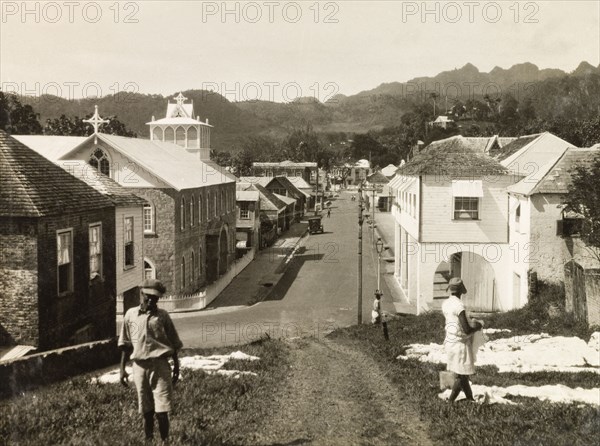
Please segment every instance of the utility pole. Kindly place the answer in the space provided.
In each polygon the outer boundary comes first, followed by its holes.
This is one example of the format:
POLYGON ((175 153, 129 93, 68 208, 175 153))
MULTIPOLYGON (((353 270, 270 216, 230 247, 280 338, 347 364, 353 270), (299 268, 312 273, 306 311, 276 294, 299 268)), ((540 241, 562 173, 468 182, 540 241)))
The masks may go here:
POLYGON ((375 210, 376 212, 375 194, 376 190, 375 189, 375 184, 372 185, 373 190, 372 209, 372 240, 374 243, 375 239, 375 210))
POLYGON ((362 324, 362 237, 363 215, 363 204, 362 187, 362 183, 359 183, 359 187, 358 192, 359 196, 358 211, 358 223, 359 227, 358 238, 358 286, 357 293, 358 315, 358 325, 362 324))

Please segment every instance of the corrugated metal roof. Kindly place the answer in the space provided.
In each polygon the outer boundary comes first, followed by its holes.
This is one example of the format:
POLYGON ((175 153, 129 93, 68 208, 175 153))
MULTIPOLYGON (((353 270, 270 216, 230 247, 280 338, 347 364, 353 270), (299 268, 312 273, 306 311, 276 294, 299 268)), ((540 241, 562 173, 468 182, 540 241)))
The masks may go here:
POLYGON ((82 181, 77 179, 49 160, 10 136, 5 132, 0 130, 0 216, 17 217, 37 217, 114 207, 113 203, 103 195, 82 181))
POLYGON ((293 204, 296 202, 296 199, 278 194, 275 193, 274 195, 279 199, 285 203, 286 205, 293 204))
POLYGON ((167 125, 200 125, 208 127, 214 127, 211 125, 206 123, 192 118, 184 117, 174 117, 170 118, 163 118, 158 120, 147 122, 146 125, 158 124, 167 125))
POLYGON ((27 345, 14 345, 16 346, 2 347, 0 350, 0 362, 5 362, 17 359, 26 355, 31 352, 36 350, 36 347, 27 345))
POLYGON ((303 179, 305 178, 293 176, 295 177, 287 177, 288 179, 296 188, 301 189, 313 189, 313 186, 308 183, 303 179))
POLYGON ((259 201, 260 197, 260 193, 257 191, 251 191, 246 190, 242 191, 236 191, 236 201, 259 201))
POLYGON ((509 192, 519 193, 527 196, 539 193, 566 194, 571 183, 572 171, 578 166, 589 167, 600 154, 600 150, 592 148, 581 149, 572 147, 567 150, 558 160, 554 160, 541 167, 538 172, 534 172, 519 182, 513 185, 508 188, 509 192))
MULTIPOLYGON (((175 189, 180 190, 214 185, 235 182, 236 177, 223 168, 210 161, 201 161, 195 156, 189 153, 183 148, 173 143, 137 138, 132 138, 99 133, 97 138, 108 144, 116 150, 141 167, 156 176, 175 189)), ((79 149, 75 148, 61 158, 68 159, 70 153, 79 149)))
POLYGON ((11 135, 16 139, 28 147, 36 151, 50 161, 56 161, 79 145, 89 137, 82 136, 67 136, 45 135, 11 135))

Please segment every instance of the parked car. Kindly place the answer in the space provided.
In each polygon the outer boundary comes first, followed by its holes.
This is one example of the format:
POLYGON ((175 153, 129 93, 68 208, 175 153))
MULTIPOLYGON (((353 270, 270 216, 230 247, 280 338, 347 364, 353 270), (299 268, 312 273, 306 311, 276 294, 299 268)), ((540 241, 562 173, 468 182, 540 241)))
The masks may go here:
POLYGON ((308 219, 309 231, 310 235, 318 232, 323 233, 324 229, 322 223, 322 217, 320 216, 316 216, 308 219))

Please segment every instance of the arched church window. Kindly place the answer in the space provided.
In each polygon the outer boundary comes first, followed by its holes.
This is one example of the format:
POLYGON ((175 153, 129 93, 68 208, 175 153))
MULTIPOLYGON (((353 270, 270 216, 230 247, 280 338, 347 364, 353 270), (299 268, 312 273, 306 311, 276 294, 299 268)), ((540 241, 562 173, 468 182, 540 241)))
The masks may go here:
POLYGON ((92 154, 90 158, 88 163, 93 167, 99 172, 105 175, 110 176, 110 162, 107 155, 101 148, 97 148, 92 154))

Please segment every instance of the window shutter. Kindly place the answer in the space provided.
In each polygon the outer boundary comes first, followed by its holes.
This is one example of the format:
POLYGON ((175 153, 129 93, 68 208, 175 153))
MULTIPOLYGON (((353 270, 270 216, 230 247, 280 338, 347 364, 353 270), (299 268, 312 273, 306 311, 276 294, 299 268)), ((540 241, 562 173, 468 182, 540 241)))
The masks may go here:
POLYGON ((564 221, 562 220, 557 220, 557 228, 556 235, 559 236, 563 236, 564 232, 564 221))

